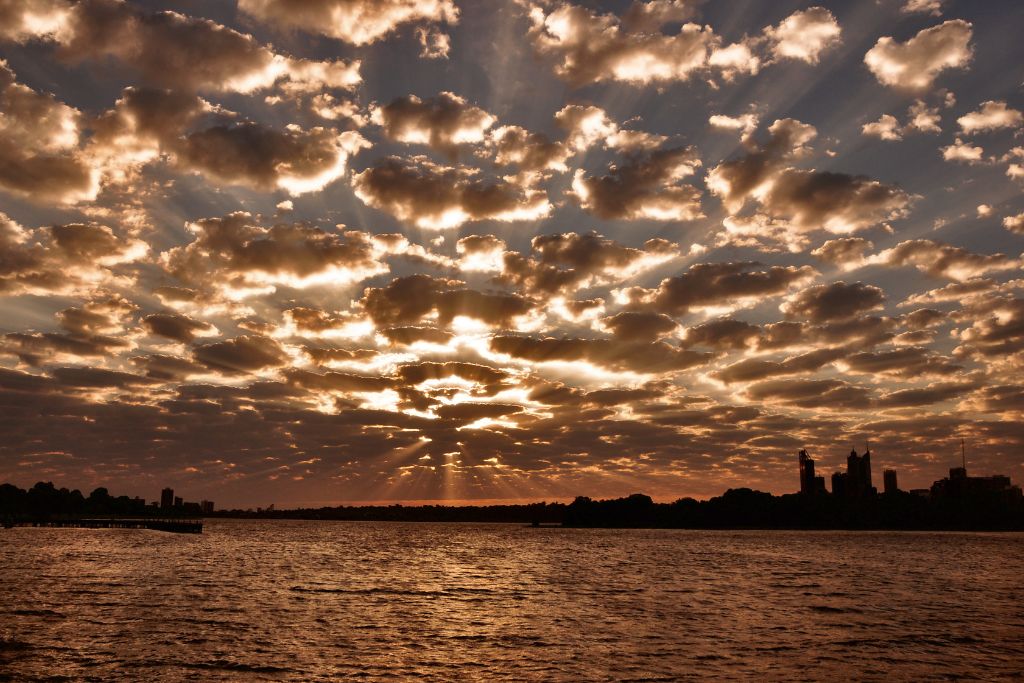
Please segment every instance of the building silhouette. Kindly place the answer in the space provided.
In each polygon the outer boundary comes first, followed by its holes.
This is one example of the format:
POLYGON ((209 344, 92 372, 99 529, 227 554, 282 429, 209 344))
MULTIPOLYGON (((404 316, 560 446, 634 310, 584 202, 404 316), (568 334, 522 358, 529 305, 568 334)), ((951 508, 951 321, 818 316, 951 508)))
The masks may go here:
POLYGON ((896 494, 899 491, 897 481, 897 472, 893 469, 884 469, 883 473, 884 493, 888 495, 896 494))
POLYGON ((212 514, 214 510, 214 502, 207 500, 202 500, 200 504, 202 514, 212 514))
POLYGON ((868 447, 862 455, 858 455, 854 448, 847 459, 847 475, 846 490, 848 497, 859 499, 869 497, 876 492, 872 484, 870 456, 870 451, 868 447))
POLYGON ((824 477, 815 475, 815 461, 809 455, 806 450, 801 449, 798 454, 798 458, 800 471, 800 492, 804 495, 816 495, 826 493, 824 477))
POLYGON ((163 509, 171 509, 174 504, 174 492, 172 488, 164 488, 161 493, 160 508, 163 509))
POLYGON ((847 495, 847 481, 848 477, 847 473, 841 472, 834 472, 831 477, 832 494, 837 497, 845 498, 847 495))
POLYGON ((996 475, 984 477, 972 477, 968 475, 966 467, 950 468, 949 477, 937 481, 931 486, 930 493, 932 498, 941 499, 987 498, 1012 500, 1021 498, 1022 494, 1021 488, 1012 484, 1009 476, 1003 475, 996 475))
POLYGON ((176 496, 175 496, 173 500, 173 506, 177 508, 178 508, 182 507, 184 502, 182 497, 176 496))
POLYGON ((810 458, 806 450, 800 450, 798 454, 800 481, 800 492, 805 495, 809 495, 813 493, 815 472, 814 467, 814 460, 810 458))

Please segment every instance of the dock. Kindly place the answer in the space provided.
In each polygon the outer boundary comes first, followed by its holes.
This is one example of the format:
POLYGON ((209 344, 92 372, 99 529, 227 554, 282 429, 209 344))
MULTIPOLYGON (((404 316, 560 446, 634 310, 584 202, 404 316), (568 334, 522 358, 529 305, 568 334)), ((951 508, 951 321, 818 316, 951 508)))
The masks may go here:
POLYGON ((84 518, 80 519, 48 519, 4 520, 3 527, 15 527, 82 528, 93 529, 143 529, 179 533, 201 534, 203 530, 203 520, 189 519, 144 518, 84 518))

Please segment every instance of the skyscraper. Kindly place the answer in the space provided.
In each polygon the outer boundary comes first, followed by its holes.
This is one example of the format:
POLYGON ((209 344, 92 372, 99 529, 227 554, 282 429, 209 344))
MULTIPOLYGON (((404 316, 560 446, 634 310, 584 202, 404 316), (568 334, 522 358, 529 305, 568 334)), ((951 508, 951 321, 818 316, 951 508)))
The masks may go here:
POLYGON ((885 469, 883 471, 884 493, 888 495, 892 495, 898 492, 897 477, 896 469, 885 469))
POLYGON ((174 501, 174 492, 172 488, 164 488, 161 493, 161 498, 160 505, 161 509, 169 509, 173 507, 174 501))
POLYGON ((847 483, 848 477, 847 473, 839 472, 834 472, 831 478, 832 492, 833 496, 844 497, 847 495, 847 483))
POLYGON ((847 459, 847 475, 846 488, 848 496, 854 498, 862 498, 874 494, 873 490, 870 460, 870 450, 866 450, 863 455, 858 455, 854 448, 847 459))
POLYGON ((810 458, 806 450, 801 449, 798 454, 799 460, 800 482, 800 492, 804 495, 813 495, 816 489, 815 482, 815 475, 814 460, 810 458))

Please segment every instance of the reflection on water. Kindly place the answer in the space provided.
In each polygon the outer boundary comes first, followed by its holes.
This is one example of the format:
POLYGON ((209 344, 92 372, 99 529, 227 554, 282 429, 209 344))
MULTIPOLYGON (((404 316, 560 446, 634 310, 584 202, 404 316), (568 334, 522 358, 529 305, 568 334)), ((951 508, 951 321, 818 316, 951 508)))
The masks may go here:
POLYGON ((705 680, 712 678, 946 680, 963 676, 1002 679, 1024 676, 1024 534, 651 531, 532 529, 509 525, 472 525, 211 521, 202 537, 129 530, 19 529, 0 531, 0 681, 61 677, 102 680, 319 680, 427 677, 434 680, 705 680))

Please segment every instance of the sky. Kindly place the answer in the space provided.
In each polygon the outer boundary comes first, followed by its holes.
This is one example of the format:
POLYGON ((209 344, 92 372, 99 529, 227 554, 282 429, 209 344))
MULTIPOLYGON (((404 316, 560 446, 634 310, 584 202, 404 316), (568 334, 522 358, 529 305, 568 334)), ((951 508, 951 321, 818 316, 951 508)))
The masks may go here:
POLYGON ((289 506, 392 501, 537 501, 647 493, 658 500, 712 496, 740 486, 782 494, 798 489, 797 450, 807 448, 826 477, 870 441, 876 480, 895 467, 902 489, 926 487, 959 463, 963 438, 970 472, 1024 478, 1024 42, 1024 3, 933 0, 842 2, 460 0, 0 0, 0 480, 27 487, 37 481, 156 498, 162 486, 225 506, 289 506))

